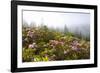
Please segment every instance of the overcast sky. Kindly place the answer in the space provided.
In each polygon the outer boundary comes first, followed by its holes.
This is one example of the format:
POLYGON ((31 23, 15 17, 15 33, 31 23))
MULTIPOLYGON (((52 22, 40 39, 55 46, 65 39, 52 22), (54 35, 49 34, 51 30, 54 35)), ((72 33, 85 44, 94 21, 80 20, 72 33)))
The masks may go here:
POLYGON ((29 26, 32 22, 39 26, 42 22, 43 24, 48 26, 49 27, 62 27, 66 24, 68 27, 73 26, 77 26, 81 24, 82 25, 90 25, 90 14, 89 13, 85 14, 87 13, 69 13, 71 12, 67 13, 69 12, 64 13, 58 12, 45 12, 31 11, 23 11, 23 21, 27 22, 29 26))

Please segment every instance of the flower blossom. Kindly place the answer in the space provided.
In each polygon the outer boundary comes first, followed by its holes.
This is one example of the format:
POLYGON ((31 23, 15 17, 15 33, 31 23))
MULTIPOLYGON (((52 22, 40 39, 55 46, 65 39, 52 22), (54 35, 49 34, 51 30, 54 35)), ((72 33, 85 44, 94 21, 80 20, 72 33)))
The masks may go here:
POLYGON ((34 44, 30 44, 29 47, 30 48, 35 48, 36 47, 36 43, 32 43, 34 44))
POLYGON ((33 32, 32 31, 28 31, 27 36, 31 37, 32 39, 33 35, 33 32))
POLYGON ((54 40, 50 40, 50 44, 53 46, 60 45, 64 45, 64 42, 62 42, 54 40))
POLYGON ((72 50, 76 50, 76 51, 80 50, 78 41, 74 40, 76 41, 73 41, 71 45, 72 49, 72 50))

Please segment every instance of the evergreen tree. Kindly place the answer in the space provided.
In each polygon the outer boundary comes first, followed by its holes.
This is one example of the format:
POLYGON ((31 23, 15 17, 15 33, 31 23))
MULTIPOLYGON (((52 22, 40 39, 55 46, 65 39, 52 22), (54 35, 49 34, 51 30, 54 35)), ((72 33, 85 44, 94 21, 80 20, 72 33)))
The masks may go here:
POLYGON ((65 23, 64 30, 64 34, 67 34, 68 32, 68 28, 65 23))

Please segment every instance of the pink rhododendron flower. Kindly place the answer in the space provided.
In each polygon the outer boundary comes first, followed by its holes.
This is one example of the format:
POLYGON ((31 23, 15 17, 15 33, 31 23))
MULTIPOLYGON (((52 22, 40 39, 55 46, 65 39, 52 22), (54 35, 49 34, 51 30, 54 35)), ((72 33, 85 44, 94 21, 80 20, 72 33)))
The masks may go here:
POLYGON ((64 42, 54 40, 50 40, 50 44, 54 46, 59 45, 64 45, 64 42))
POLYGON ((36 47, 36 43, 32 43, 34 44, 29 44, 29 48, 35 48, 36 47))
POLYGON ((72 49, 72 50, 76 50, 76 51, 80 50, 78 41, 74 40, 76 41, 73 41, 71 45, 72 49))
POLYGON ((31 37, 32 39, 33 35, 33 32, 32 31, 28 31, 27 36, 31 37))

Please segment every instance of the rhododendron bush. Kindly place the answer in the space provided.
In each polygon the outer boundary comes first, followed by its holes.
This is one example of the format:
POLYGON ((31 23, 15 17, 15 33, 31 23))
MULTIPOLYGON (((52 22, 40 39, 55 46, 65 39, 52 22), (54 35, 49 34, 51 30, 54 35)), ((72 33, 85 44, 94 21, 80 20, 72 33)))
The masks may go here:
POLYGON ((62 32, 46 27, 48 26, 42 25, 44 26, 34 27, 36 26, 32 27, 27 27, 23 26, 22 31, 22 58, 23 62, 32 62, 47 61, 52 61, 67 60, 73 60, 88 59, 90 58, 90 43, 89 39, 86 38, 81 35, 76 35, 76 34, 69 31, 68 30, 64 32, 62 32))

